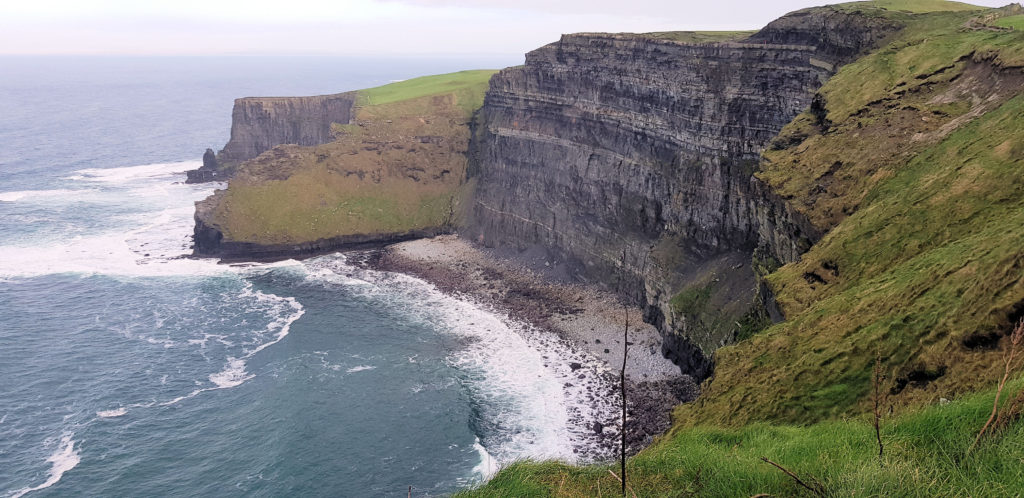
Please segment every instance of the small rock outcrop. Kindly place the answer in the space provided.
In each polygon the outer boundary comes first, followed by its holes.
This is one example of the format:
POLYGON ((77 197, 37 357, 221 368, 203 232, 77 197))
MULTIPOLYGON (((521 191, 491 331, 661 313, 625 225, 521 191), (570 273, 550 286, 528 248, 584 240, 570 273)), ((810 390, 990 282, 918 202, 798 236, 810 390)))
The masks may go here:
POLYGON ((216 155, 211 148, 207 148, 203 156, 203 163, 201 167, 195 170, 186 171, 187 178, 185 183, 202 183, 218 180, 218 164, 216 155))

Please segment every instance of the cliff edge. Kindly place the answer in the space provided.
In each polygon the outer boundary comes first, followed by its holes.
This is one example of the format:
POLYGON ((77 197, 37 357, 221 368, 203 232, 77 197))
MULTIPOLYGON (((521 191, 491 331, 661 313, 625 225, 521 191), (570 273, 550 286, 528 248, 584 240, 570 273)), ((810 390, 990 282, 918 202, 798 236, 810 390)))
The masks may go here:
POLYGON ((822 7, 787 15, 745 39, 694 44, 688 37, 588 33, 562 36, 561 40, 527 54, 525 66, 506 69, 494 77, 480 114, 482 123, 474 151, 479 180, 466 235, 489 246, 543 247, 553 260, 570 268, 580 278, 618 290, 647 307, 646 318, 664 331, 664 351, 687 372, 703 378, 711 373, 711 354, 765 318, 752 306, 757 277, 750 261, 758 245, 773 260, 792 261, 822 235, 753 177, 762 151, 784 126, 813 103, 814 92, 842 65, 903 27, 899 21, 822 7))
POLYGON ((491 71, 466 71, 458 73, 420 78, 330 97, 247 99, 236 101, 232 139, 217 157, 218 163, 246 158, 237 165, 227 188, 196 204, 195 255, 237 259, 270 259, 314 254, 336 249, 368 247, 452 231, 466 192, 467 151, 473 112, 480 104, 491 71), (318 110, 305 112, 306 105, 318 110))

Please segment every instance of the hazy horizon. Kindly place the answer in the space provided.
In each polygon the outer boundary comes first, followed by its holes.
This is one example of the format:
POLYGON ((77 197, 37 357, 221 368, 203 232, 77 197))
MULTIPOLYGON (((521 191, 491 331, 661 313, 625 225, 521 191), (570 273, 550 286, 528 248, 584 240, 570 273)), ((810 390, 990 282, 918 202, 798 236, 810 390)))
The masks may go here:
MULTIPOLYGON (((627 2, 567 0, 553 4, 540 0, 522 0, 514 3, 491 0, 292 0, 286 10, 268 0, 205 2, 197 0, 138 2, 107 0, 84 3, 66 0, 0 4, 0 55, 225 56, 229 55, 334 56, 450 56, 519 54, 558 39, 561 34, 585 31, 635 32, 694 30, 753 30, 790 11, 826 3, 813 0, 784 0, 770 3, 739 0, 723 0, 715 3, 642 0, 627 2)), ((980 0, 972 3, 990 7, 1005 4, 1007 0, 980 0)))

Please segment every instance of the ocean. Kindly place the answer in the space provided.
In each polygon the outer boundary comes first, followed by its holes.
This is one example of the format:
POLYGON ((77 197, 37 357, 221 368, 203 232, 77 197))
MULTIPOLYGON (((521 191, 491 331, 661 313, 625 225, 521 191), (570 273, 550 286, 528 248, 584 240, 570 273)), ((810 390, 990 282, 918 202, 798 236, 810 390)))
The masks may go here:
POLYGON ((544 364, 560 353, 531 340, 526 327, 481 304, 441 293, 430 284, 408 276, 365 269, 341 253, 276 263, 222 265, 211 259, 190 259, 193 204, 223 184, 186 185, 184 171, 197 167, 203 150, 222 146, 228 138, 232 99, 252 95, 312 95, 364 88, 420 75, 521 63, 521 58, 375 59, 307 57, 136 58, 116 57, 0 57, 0 496, 405 496, 411 486, 415 496, 445 494, 483 480, 502 465, 521 458, 572 458, 581 436, 568 420, 573 401, 564 398, 561 377, 544 364))

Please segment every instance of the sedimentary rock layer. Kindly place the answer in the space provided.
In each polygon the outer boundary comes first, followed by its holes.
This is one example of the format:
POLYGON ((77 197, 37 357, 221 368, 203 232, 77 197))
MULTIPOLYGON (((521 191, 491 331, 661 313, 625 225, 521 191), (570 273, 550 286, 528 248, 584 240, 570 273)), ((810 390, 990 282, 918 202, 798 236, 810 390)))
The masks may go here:
POLYGON ((525 65, 504 70, 491 79, 473 149, 479 180, 467 235, 491 246, 542 247, 577 271, 580 278, 607 284, 647 306, 646 319, 662 327, 666 351, 685 371, 700 376, 709 374, 711 351, 735 337, 735 323, 748 312, 756 284, 749 257, 759 243, 775 260, 792 261, 820 236, 778 197, 752 177, 764 147, 792 118, 812 104, 816 89, 841 65, 897 28, 893 23, 822 8, 783 17, 744 42, 693 45, 635 35, 595 34, 568 35, 527 55, 525 65))
POLYGON ((230 140, 220 152, 217 159, 222 163, 237 163, 253 158, 277 145, 290 144, 309 146, 327 143, 333 139, 331 128, 332 123, 347 124, 351 121, 353 106, 356 100, 356 91, 340 94, 304 97, 251 97, 235 99, 233 108, 230 140))

